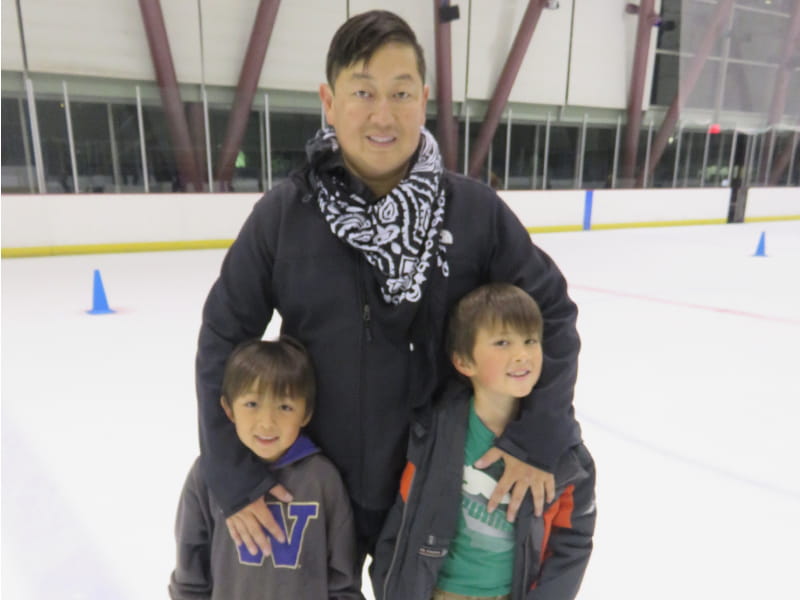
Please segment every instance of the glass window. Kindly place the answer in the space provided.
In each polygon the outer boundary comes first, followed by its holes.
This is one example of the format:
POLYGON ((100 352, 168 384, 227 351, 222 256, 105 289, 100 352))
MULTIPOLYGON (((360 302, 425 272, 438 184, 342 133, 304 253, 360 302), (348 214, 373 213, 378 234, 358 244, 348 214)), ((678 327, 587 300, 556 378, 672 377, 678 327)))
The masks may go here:
MULTIPOLYGON (((782 52, 789 26, 789 19, 782 15, 736 9, 735 13, 731 38, 730 54, 731 58, 771 63, 777 62, 782 52)), ((762 2, 760 8, 771 6, 762 2)))
POLYGON ((150 191, 154 193, 175 192, 182 191, 184 186, 180 179, 163 109, 159 106, 145 106, 141 107, 143 115, 149 184, 150 191))
POLYGON ((729 63, 725 83, 725 92, 723 96, 722 107, 726 110, 746 111, 764 113, 768 111, 772 96, 777 68, 769 66, 729 63))
POLYGON ((55 193, 70 193, 74 191, 64 104, 62 100, 36 100, 36 110, 42 153, 43 169, 47 191, 55 193))
MULTIPOLYGON (((70 107, 80 192, 115 192, 115 185, 112 149, 109 131, 108 109, 106 104, 70 101, 70 107)), ((65 167, 69 168, 68 160, 65 167)))
POLYGON ((313 137, 320 128, 321 122, 319 114, 294 113, 272 111, 270 116, 271 136, 272 170, 273 183, 287 177, 294 170, 303 166, 306 161, 305 146, 307 141, 313 137))
POLYGON ((31 193, 36 191, 35 180, 31 155, 27 113, 27 108, 24 98, 2 98, 2 193, 31 193))
POLYGON ((583 188, 590 189, 610 188, 612 181, 614 151, 616 136, 616 128, 587 126, 584 156, 583 177, 583 188))
MULTIPOLYGON (((539 149, 539 160, 537 164, 537 137, 538 125, 522 124, 513 124, 509 163, 509 189, 535 189, 533 173, 536 166, 541 171, 541 156, 544 149, 539 149)), ((538 140, 539 146, 543 144, 543 140, 538 140)))
POLYGON ((144 192, 144 183, 141 156, 141 148, 136 104, 120 104, 112 106, 113 125, 114 129, 113 133, 117 148, 119 167, 119 188, 121 192, 144 192))
POLYGON ((580 128, 575 126, 551 125, 548 158, 547 189, 573 189, 575 184, 575 169, 578 161, 577 146, 580 128))

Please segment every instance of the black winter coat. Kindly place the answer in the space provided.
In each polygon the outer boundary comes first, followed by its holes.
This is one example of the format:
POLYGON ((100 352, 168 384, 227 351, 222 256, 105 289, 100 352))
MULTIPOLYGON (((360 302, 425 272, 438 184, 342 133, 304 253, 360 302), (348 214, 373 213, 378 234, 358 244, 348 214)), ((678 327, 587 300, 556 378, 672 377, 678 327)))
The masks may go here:
MULTIPOLYGON (((572 405, 579 341, 575 325, 578 310, 567 294, 565 279, 551 259, 531 242, 528 232, 496 193, 479 182, 446 171, 442 179, 448 196, 443 235, 449 272, 448 277, 435 267, 419 303, 390 306, 383 302, 373 272, 364 257, 333 235, 309 191, 308 170, 276 186, 258 201, 226 255, 220 273, 204 304, 196 361, 196 375, 201 451, 209 484, 228 517, 264 494, 275 483, 266 469, 241 444, 218 402, 224 363, 234 346, 247 338, 261 337, 275 310, 282 316, 282 331, 303 342, 310 352, 317 378, 317 403, 308 433, 340 470, 353 502, 368 510, 386 510, 392 505, 405 459, 410 411, 430 401, 451 370, 441 346, 447 312, 460 297, 485 282, 500 281, 514 283, 532 294, 540 305, 545 323, 543 345, 546 350, 542 376, 531 398, 524 400, 520 421, 512 424, 497 445, 525 461, 550 471, 561 454, 581 438, 572 405)), ((351 184, 363 199, 372 197, 368 189, 355 178, 351 184)))
MULTIPOLYGON (((439 573, 456 532, 462 497, 463 466, 471 389, 461 382, 453 381, 434 409, 422 409, 412 422, 407 465, 403 474, 399 497, 388 516, 376 548, 372 578, 377 600, 429 600, 433 595, 439 573)), ((511 600, 570 600, 576 596, 592 551, 596 516, 595 503, 595 467, 591 456, 583 444, 577 444, 562 454, 555 469, 556 499, 545 507, 543 517, 535 518, 530 494, 526 495, 515 522, 515 558, 511 595, 511 600)))

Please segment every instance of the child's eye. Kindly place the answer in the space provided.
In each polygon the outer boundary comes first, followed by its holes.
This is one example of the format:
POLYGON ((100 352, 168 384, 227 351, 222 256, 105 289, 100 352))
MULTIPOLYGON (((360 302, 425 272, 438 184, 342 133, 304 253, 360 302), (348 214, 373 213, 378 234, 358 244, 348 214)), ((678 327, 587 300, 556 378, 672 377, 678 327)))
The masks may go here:
POLYGON ((286 412, 293 412, 294 410, 294 406, 290 404, 282 403, 279 407, 280 410, 286 412))
POLYGON ((257 408, 258 405, 257 401, 253 400, 248 400, 243 403, 244 408, 257 408))
POLYGON ((499 340, 495 341, 494 345, 501 347, 503 347, 508 346, 509 342, 508 341, 503 339, 504 340, 499 340))
POLYGON ((525 344, 528 345, 535 345, 539 343, 539 340, 536 338, 529 338, 525 340, 525 344))

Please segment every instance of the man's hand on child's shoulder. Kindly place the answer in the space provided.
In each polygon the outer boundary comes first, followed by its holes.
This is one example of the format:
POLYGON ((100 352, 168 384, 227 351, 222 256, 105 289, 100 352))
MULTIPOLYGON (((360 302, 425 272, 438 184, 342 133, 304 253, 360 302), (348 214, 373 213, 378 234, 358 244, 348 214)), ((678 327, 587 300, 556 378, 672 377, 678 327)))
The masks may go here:
MULTIPOLYGON (((267 507, 263 496, 225 520, 229 532, 237 547, 244 543, 250 553, 256 555, 260 549, 265 557, 271 555, 271 545, 269 539, 262 528, 264 528, 281 543, 285 542, 285 535, 267 507)), ((282 502, 292 502, 292 495, 281 485, 279 484, 270 489, 270 494, 282 502)))
POLYGON ((511 498, 507 511, 507 519, 510 523, 515 521, 517 513, 527 491, 531 491, 536 517, 542 516, 545 503, 554 501, 555 495, 555 480, 553 474, 537 468, 518 459, 512 455, 498 448, 494 447, 489 450, 475 463, 475 467, 480 469, 485 468, 502 458, 505 465, 503 474, 498 483, 488 503, 487 510, 491 513, 496 509, 505 495, 510 492, 511 498))

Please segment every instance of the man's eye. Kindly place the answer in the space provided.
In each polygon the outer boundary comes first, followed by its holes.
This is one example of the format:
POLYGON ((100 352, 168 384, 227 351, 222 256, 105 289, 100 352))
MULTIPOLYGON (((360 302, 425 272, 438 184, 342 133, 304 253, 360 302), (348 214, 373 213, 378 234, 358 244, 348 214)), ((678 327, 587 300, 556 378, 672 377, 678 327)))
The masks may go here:
POLYGON ((364 90, 357 90, 354 94, 356 97, 365 99, 370 97, 370 93, 368 91, 364 90))
POLYGON ((402 100, 410 98, 410 93, 409 93, 405 91, 401 91, 394 94, 397 98, 402 100))

